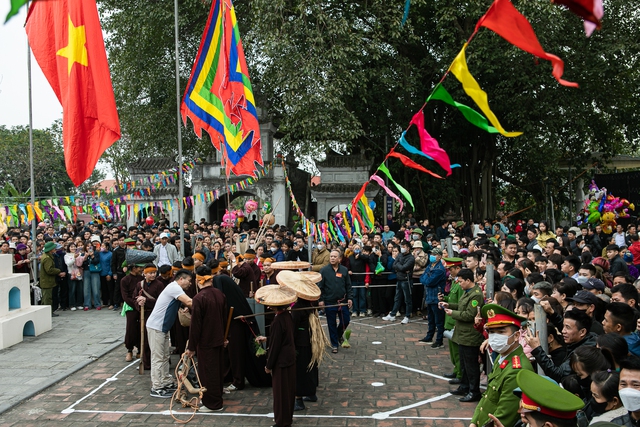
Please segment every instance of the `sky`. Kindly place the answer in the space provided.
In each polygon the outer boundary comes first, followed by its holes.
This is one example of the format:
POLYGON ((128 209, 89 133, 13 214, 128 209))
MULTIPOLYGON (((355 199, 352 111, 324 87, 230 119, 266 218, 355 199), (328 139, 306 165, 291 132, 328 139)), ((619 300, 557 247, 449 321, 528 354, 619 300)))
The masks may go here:
MULTIPOLYGON (((8 23, 4 24, 5 17, 9 10, 10 1, 0 1, 0 125, 11 127, 20 125, 25 126, 29 125, 28 106, 27 39, 24 24, 26 17, 26 8, 22 8, 19 14, 13 17, 8 23)), ((32 69, 33 125, 34 129, 44 129, 50 127, 55 120, 62 118, 62 107, 32 55, 31 63, 32 69)))

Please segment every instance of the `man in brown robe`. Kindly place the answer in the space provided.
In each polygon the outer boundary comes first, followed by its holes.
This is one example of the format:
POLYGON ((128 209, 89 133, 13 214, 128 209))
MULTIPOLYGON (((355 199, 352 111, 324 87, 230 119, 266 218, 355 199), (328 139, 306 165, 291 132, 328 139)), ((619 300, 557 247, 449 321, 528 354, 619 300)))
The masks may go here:
POLYGON ((196 276, 196 281, 200 290, 193 299, 191 309, 192 313, 188 347, 185 353, 190 357, 197 353, 198 361, 198 369, 201 385, 207 389, 202 398, 201 412, 221 411, 223 407, 223 376, 224 366, 223 349, 227 342, 224 339, 224 332, 226 324, 226 297, 221 291, 213 287, 211 271, 208 267, 202 267, 197 271, 202 274, 196 276))
POLYGON ((238 284, 244 294, 246 298, 250 298, 252 293, 251 288, 253 287, 255 293, 255 288, 257 281, 253 269, 248 261, 244 260, 244 257, 240 255, 236 256, 237 264, 233 265, 232 272, 233 276, 239 280, 238 284))
MULTIPOLYGON (((134 292, 137 304, 135 306, 139 318, 140 316, 140 307, 144 305, 144 314, 145 324, 154 308, 158 297, 165 287, 163 283, 156 278, 157 274, 157 267, 152 264, 148 264, 143 271, 144 280, 137 283, 134 292)), ((147 332, 145 327, 145 336, 144 343, 145 347, 143 355, 144 370, 151 370, 151 352, 147 332)))
POLYGON ((138 354, 140 350, 140 315, 138 310, 136 310, 136 302, 137 294, 135 294, 136 285, 143 280, 142 273, 144 265, 137 265, 129 266, 129 274, 122 278, 120 285, 120 290, 122 299, 132 310, 126 311, 126 325, 124 342, 127 350, 125 361, 129 362, 133 360, 133 348, 138 346, 138 354))
POLYGON ((282 307, 273 307, 278 311, 271 325, 271 331, 268 341, 267 363, 264 371, 272 374, 272 383, 274 403, 273 404, 275 423, 276 427, 290 427, 293 420, 296 386, 296 367, 295 363, 296 353, 294 338, 294 326, 291 314, 282 307))

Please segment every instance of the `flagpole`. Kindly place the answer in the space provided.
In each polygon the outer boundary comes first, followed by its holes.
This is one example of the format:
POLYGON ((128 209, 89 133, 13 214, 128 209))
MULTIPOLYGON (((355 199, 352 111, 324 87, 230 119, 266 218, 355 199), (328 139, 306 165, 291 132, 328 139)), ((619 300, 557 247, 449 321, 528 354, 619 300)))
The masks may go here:
MULTIPOLYGON (((32 99, 31 58, 31 52, 29 43, 27 39, 27 52, 28 98, 29 133, 29 144, 30 166, 30 183, 31 205, 35 207, 35 185, 33 159, 33 136, 32 99)), ((36 216, 34 215, 31 226, 31 230, 32 252, 36 255, 37 246, 36 237, 36 216)), ((33 257, 33 262, 31 267, 34 283, 38 280, 37 262, 37 257, 33 257)), ((29 1, 27 1, 27 12, 29 9, 29 1)))
POLYGON ((178 149, 178 183, 179 187, 178 214, 178 221, 180 229, 180 252, 183 257, 185 252, 184 243, 184 227, 183 194, 182 148, 181 122, 180 105, 181 107, 179 65, 179 40, 178 17, 178 0, 174 0, 174 23, 175 37, 175 75, 176 85, 177 127, 178 149))

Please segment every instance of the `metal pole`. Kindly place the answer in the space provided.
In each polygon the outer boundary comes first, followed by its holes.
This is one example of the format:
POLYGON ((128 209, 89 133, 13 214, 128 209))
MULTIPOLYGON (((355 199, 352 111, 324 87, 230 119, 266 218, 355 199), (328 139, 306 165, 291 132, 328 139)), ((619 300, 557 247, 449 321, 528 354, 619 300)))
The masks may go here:
POLYGON ((491 263, 487 263, 486 268, 485 276, 486 280, 486 284, 485 289, 487 299, 493 299, 495 293, 494 270, 494 265, 491 263))
POLYGON ((555 221, 554 204, 553 200, 553 196, 550 194, 551 221, 551 229, 555 231, 556 226, 555 221))
MULTIPOLYGON (((541 346, 545 353, 549 355, 548 342, 547 317, 547 315, 543 308, 540 304, 534 304, 535 322, 535 330, 539 338, 541 346)), ((539 365, 538 369, 538 373, 544 376, 544 373, 539 365)))
MULTIPOLYGON (((31 202, 32 206, 35 206, 35 187, 33 151, 34 151, 33 137, 32 100, 31 59, 30 60, 31 54, 29 43, 27 41, 27 60, 28 82, 28 105, 29 127, 29 145, 30 167, 30 184, 31 202)), ((37 246, 36 237, 36 221, 35 217, 32 221, 31 228, 32 251, 36 255, 37 246)), ((32 271, 34 282, 38 280, 38 272, 37 268, 38 264, 37 257, 33 257, 32 271)), ((27 11, 29 7, 29 2, 27 2, 27 11)))
POLYGON ((178 214, 178 221, 180 229, 180 252, 183 257, 184 255, 184 228, 183 193, 183 175, 182 166, 183 162, 182 151, 181 118, 180 109, 181 105, 180 86, 179 63, 179 40, 178 17, 178 0, 174 0, 174 9, 175 53, 175 70, 176 92, 176 101, 177 113, 176 117, 177 123, 178 155, 178 183, 179 187, 178 214))
POLYGON ((452 239, 451 237, 447 237, 446 242, 446 246, 448 254, 448 257, 453 257, 454 255, 452 243, 452 239))

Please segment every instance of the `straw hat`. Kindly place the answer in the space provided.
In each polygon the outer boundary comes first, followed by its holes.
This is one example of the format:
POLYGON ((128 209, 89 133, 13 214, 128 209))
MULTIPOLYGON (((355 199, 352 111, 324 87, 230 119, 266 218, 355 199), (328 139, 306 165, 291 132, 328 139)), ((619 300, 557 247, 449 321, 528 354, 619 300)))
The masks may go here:
POLYGON ((318 272, 310 271, 301 271, 298 273, 302 275, 305 277, 315 283, 319 283, 322 279, 322 275, 318 272))
POLYGON ((277 282, 282 285, 285 285, 294 290, 298 297, 310 301, 314 301, 320 299, 321 292, 318 286, 313 282, 300 273, 286 270, 280 272, 276 278, 277 282))
POLYGON ((310 262, 300 261, 282 261, 280 262, 272 262, 272 268, 280 270, 289 270, 308 269, 310 265, 310 262))
POLYGON ((282 306, 291 304, 297 300, 297 296, 294 290, 286 286, 280 285, 267 285, 260 288, 256 291, 255 298, 256 302, 264 305, 273 306, 282 306))

